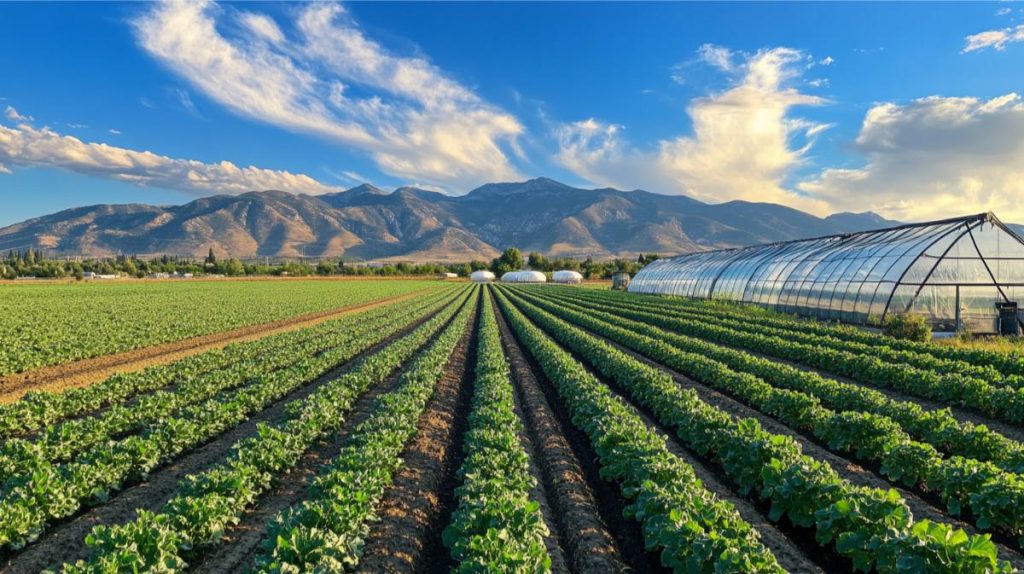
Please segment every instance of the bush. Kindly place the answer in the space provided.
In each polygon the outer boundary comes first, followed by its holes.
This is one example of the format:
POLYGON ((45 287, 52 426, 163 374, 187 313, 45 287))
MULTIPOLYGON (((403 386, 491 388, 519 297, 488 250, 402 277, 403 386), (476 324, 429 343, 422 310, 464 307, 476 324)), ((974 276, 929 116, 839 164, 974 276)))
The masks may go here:
POLYGON ((920 315, 907 313, 903 314, 895 314, 887 316, 885 321, 884 328, 885 334, 897 339, 903 339, 922 342, 930 340, 932 335, 931 330, 924 317, 920 315))

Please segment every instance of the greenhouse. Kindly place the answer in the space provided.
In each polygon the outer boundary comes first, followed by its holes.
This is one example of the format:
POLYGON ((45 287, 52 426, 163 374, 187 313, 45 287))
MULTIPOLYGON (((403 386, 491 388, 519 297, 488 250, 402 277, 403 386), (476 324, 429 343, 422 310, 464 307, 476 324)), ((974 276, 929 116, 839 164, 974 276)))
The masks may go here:
POLYGON ((479 270, 471 273, 470 278, 472 282, 481 283, 487 283, 492 282, 497 278, 491 271, 483 270, 479 270))
POLYGON ((580 284, 583 280, 583 275, 578 272, 571 270, 558 270, 553 273, 552 278, 553 282, 563 284, 580 284))
POLYGON ((883 229, 731 249, 695 253, 654 261, 639 272, 628 287, 629 291, 751 303, 784 312, 860 324, 877 324, 888 314, 911 313, 924 315, 935 330, 965 330, 973 332, 1015 332, 1021 323, 1016 310, 1017 297, 1024 296, 1024 240, 990 213, 945 220, 904 225, 883 229))
POLYGON ((501 281, 507 283, 543 283, 547 281, 546 275, 543 273, 538 271, 524 270, 507 272, 501 276, 501 281))

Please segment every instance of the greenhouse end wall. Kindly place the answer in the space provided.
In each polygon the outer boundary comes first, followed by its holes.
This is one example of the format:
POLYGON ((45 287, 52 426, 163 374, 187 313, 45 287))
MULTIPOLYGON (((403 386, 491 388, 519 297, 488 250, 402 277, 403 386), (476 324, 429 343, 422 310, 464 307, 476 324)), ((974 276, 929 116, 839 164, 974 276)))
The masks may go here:
POLYGON ((997 302, 1016 301, 1024 294, 1024 241, 990 213, 939 221, 905 225, 884 229, 733 249, 702 252, 655 261, 640 271, 629 286, 630 292, 673 295, 755 304, 784 312, 860 324, 879 322, 888 314, 908 312, 923 315, 936 330, 954 330, 957 326, 973 332, 995 332, 998 328, 997 302))

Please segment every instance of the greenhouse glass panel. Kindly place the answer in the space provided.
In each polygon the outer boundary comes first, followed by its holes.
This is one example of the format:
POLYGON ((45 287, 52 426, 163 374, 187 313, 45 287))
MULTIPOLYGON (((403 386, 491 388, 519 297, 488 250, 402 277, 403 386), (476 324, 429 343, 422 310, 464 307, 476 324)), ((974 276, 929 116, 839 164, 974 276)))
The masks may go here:
POLYGON ((656 261, 638 272, 628 290, 647 294, 671 294, 755 304, 782 311, 855 323, 877 322, 890 313, 920 313, 937 328, 991 329, 998 314, 995 304, 1024 297, 1024 240, 990 213, 933 222, 902 225, 891 228, 733 249, 697 253, 656 261))

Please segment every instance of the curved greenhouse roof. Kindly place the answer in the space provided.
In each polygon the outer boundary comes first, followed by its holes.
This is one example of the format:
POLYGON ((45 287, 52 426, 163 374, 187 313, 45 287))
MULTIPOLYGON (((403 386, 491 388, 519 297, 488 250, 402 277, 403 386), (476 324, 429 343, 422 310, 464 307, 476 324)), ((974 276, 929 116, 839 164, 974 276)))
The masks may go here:
POLYGON ((995 303, 1016 300, 1024 294, 1024 240, 990 213, 939 221, 903 225, 891 228, 739 248, 695 253, 653 262, 640 271, 629 286, 631 292, 665 294, 736 301, 766 306, 780 311, 862 324, 890 313, 912 312, 925 315, 933 325, 952 328, 958 319, 975 331, 988 331, 997 314, 995 303))
POLYGON ((547 281, 545 274, 537 271, 525 270, 507 272, 501 276, 501 282, 524 283, 543 283, 547 281))

